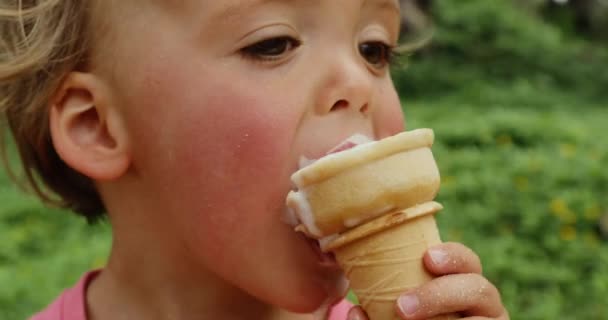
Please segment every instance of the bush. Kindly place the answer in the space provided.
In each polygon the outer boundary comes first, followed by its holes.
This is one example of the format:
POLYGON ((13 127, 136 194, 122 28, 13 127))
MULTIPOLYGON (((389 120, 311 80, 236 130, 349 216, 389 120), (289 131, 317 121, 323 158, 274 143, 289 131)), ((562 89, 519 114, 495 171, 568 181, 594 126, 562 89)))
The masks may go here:
MULTIPOLYGON (((434 2, 432 13, 436 26, 435 37, 429 46, 412 57, 411 65, 405 73, 397 72, 395 76, 397 85, 404 94, 414 98, 431 95, 444 95, 467 90, 479 93, 486 87, 506 87, 526 90, 525 95, 531 97, 538 94, 557 95, 576 100, 584 99, 590 102, 608 99, 608 72, 602 72, 608 64, 608 52, 605 47, 573 36, 569 36, 556 26, 545 21, 532 11, 525 10, 514 1, 497 1, 471 0, 465 1, 443 0, 434 2)), ((486 102, 486 97, 481 97, 480 102, 486 102)))
POLYGON ((574 108, 565 107, 552 111, 527 110, 495 106, 481 109, 470 105, 454 103, 436 103, 430 99, 405 105, 411 127, 431 127, 435 129, 436 143, 433 148, 442 176, 442 186, 438 199, 446 208, 438 217, 444 240, 461 241, 473 248, 481 257, 484 264, 485 275, 499 287, 513 319, 607 319, 608 307, 603 301, 608 292, 608 249, 605 230, 600 227, 608 212, 608 173, 602 165, 608 161, 608 146, 596 136, 604 131, 604 123, 608 113, 605 109, 588 107, 583 115, 574 108))

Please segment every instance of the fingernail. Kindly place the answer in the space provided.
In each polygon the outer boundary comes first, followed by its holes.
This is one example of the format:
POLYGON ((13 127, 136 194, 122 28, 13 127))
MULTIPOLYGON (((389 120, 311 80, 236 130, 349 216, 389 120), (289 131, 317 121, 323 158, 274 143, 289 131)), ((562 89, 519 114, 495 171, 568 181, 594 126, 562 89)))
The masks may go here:
POLYGON ((353 308, 348 312, 348 316, 347 319, 350 320, 365 320, 365 319, 361 313, 357 308, 353 308))
POLYGON ((431 249, 430 251, 429 249, 429 254, 434 265, 441 265, 445 263, 447 259, 447 253, 444 251, 440 249, 431 249))
POLYGON ((414 295, 404 295, 406 296, 401 296, 398 300, 398 306, 401 311, 404 315, 411 315, 417 312, 420 303, 418 298, 414 295))

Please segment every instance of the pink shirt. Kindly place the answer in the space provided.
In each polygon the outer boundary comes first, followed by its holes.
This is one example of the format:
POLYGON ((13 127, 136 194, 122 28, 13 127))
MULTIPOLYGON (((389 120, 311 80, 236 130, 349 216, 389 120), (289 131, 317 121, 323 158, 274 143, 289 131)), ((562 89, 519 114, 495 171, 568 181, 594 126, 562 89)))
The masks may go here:
POLYGON ((30 318, 30 320, 87 320, 86 309, 86 289, 89 283, 101 272, 97 270, 85 274, 74 287, 67 289, 53 302, 44 310, 30 318))
POLYGON ((353 306, 354 305, 347 300, 345 299, 341 300, 338 304, 334 305, 330 313, 328 320, 346 320, 348 312, 353 306))
MULTIPOLYGON (((67 289, 52 303, 44 310, 30 318, 30 320, 87 320, 86 307, 86 290, 89 283, 101 272, 97 270, 85 274, 74 287, 67 289)), ((343 300, 333 307, 328 320, 346 320, 347 313, 352 306, 352 304, 346 300, 343 300)))

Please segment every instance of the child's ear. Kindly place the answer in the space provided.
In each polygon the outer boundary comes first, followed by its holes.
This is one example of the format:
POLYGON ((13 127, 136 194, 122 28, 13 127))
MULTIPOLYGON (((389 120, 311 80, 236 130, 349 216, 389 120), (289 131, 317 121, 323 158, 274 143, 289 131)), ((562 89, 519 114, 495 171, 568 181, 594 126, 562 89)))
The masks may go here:
POLYGON ((55 95, 50 106, 50 130, 53 143, 58 154, 66 164, 82 174, 94 180, 113 180, 123 175, 129 167, 131 161, 128 135, 120 112, 112 103, 111 93, 103 81, 94 75, 86 73, 72 72, 67 76, 59 90, 55 95))

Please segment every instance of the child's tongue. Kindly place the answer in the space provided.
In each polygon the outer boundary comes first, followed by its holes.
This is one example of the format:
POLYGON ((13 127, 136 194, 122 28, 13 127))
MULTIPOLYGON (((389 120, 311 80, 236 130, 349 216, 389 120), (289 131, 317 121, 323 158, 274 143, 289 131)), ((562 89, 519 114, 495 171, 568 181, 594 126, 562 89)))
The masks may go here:
MULTIPOLYGON (((337 153, 351 149, 359 145, 371 142, 373 142, 373 140, 362 134, 355 134, 344 140, 334 147, 325 153, 325 155, 328 155, 337 153)), ((299 162, 299 170, 310 165, 319 159, 310 159, 304 156, 301 156, 299 162)))
POLYGON ((338 146, 328 152, 327 153, 327 154, 331 154, 336 153, 350 149, 356 146, 357 146, 357 144, 351 141, 345 141, 338 146))
POLYGON ((335 147, 328 151, 326 154, 327 155, 331 154, 336 153, 350 149, 362 144, 368 143, 373 141, 373 140, 364 135, 360 134, 356 134, 352 136, 343 141, 335 147))

